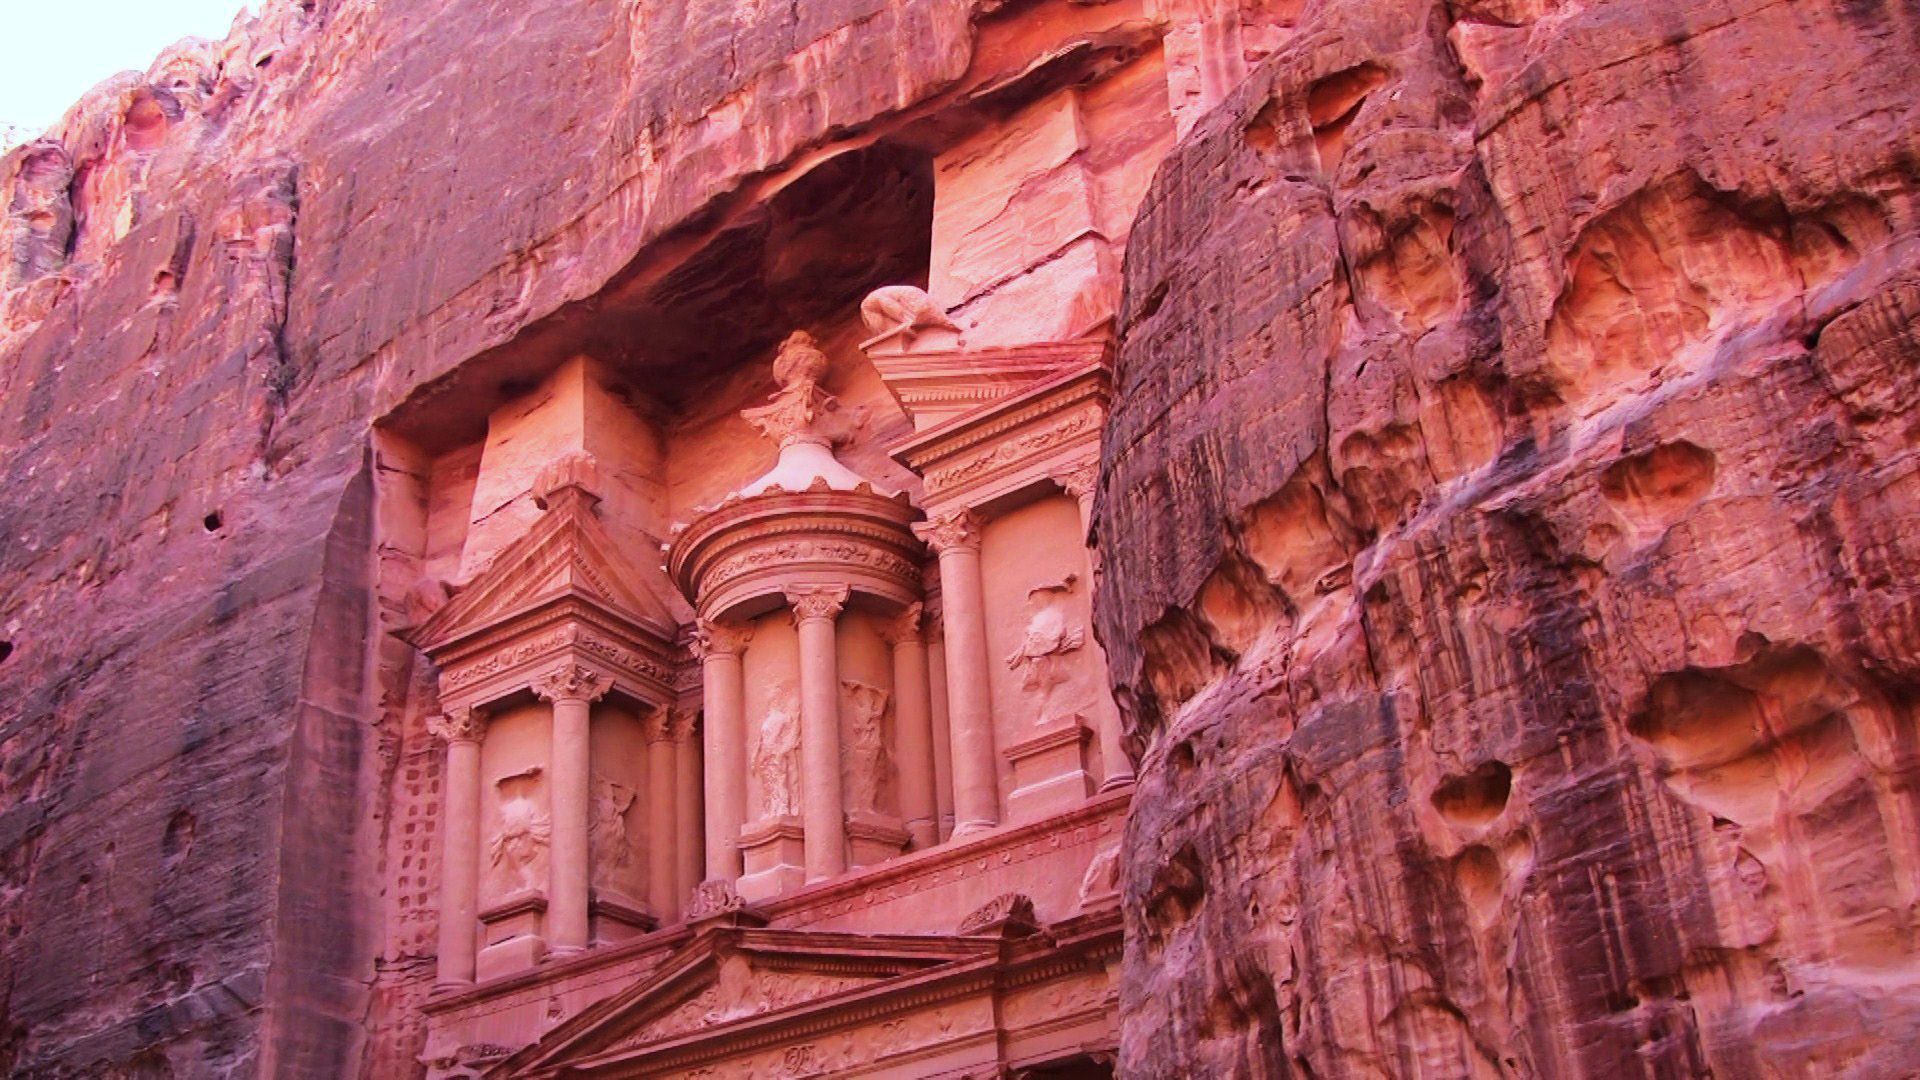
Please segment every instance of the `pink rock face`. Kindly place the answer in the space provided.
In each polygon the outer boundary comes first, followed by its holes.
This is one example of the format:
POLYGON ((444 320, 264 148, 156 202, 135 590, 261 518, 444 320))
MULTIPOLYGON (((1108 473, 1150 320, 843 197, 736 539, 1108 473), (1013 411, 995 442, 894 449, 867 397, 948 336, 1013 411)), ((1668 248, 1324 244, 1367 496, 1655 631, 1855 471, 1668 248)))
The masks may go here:
POLYGON ((1916 426, 1914 95, 1895 9, 1839 4, 1715 7, 1575 4, 1321 5, 1176 150, 1158 176, 1128 254, 1118 389, 1099 506, 1100 627, 1145 755, 1126 844, 1123 1075, 1911 1075, 1920 1065, 1913 1029, 1916 757, 1916 426))
MULTIPOLYGON (((1903 1075, 1915 1072, 1916 723, 1920 309, 1911 5, 1835 0, 1652 5, 1613 0, 1032 0, 633 0, 270 1, 220 43, 188 42, 90 92, 54 130, 0 160, 0 1074, 31 1076, 414 1076, 533 1059, 696 935, 646 927, 689 902, 705 850, 639 844, 664 817, 702 838, 682 793, 703 775, 681 712, 569 708, 569 771, 552 772, 554 709, 523 694, 458 761, 471 790, 450 809, 441 672, 399 632, 427 624, 544 519, 540 488, 556 456, 598 459, 602 523, 682 648, 691 609, 654 564, 672 529, 774 468, 776 449, 739 415, 776 391, 765 363, 794 329, 815 334, 849 430, 827 457, 912 501, 928 551, 925 637, 902 652, 893 609, 853 611, 813 637, 810 688, 776 681, 800 665, 800 632, 783 609, 704 627, 700 650, 734 682, 707 707, 740 725, 731 824, 760 827, 738 872, 761 872, 774 933, 953 935, 960 925, 1071 953, 1072 994, 1037 984, 892 1033, 994 1044, 1003 1021, 1105 1054, 1118 970, 1121 1075, 1903 1075), (848 771, 793 778, 794 814, 744 784, 766 714, 790 695, 801 731, 830 744, 836 699, 848 771), (850 875, 806 889, 805 804, 829 774, 847 790, 850 875), (968 442, 965 415, 1074 369, 1039 396, 1006 444, 968 442), (861 302, 879 284, 934 305, 870 353, 861 302), (441 933, 445 862, 468 861, 474 934, 441 933), (489 985, 427 1006, 445 937, 489 985), (913 794, 869 732, 924 724, 913 794), (489 841, 447 859, 448 816, 489 841), (1119 754, 1109 670, 1139 761, 1119 754), (574 894, 528 899, 566 861, 574 894), (587 939, 576 967, 536 965, 587 939)), ((869 1063, 878 1042, 753 1063, 757 1069, 869 1063)), ((721 887, 693 910, 746 922, 741 897, 721 887)))

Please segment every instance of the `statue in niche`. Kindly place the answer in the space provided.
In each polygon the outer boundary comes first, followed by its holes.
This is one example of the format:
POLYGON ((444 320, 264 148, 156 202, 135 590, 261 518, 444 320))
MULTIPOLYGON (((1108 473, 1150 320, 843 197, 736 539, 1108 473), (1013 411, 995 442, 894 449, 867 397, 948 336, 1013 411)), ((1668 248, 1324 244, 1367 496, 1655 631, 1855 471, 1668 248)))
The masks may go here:
POLYGON ((595 776, 590 837, 595 882, 603 884, 617 872, 627 869, 632 864, 632 850, 629 841, 627 814, 636 800, 636 793, 630 788, 601 776, 595 776))
POLYGON ((849 719, 849 732, 842 759, 845 806, 851 811, 877 813, 881 795, 891 765, 886 745, 884 720, 890 701, 889 691, 855 680, 843 680, 842 687, 846 697, 843 715, 849 719))
POLYGON ((800 733, 797 694, 792 684, 783 682, 774 686, 751 763, 751 769, 760 788, 763 816, 770 817, 785 816, 797 813, 800 733))
POLYGON ((496 882, 504 894, 535 890, 544 885, 547 853, 551 830, 550 819, 535 798, 539 792, 541 769, 535 767, 501 778, 497 785, 499 793, 499 827, 488 844, 489 863, 496 882))
POLYGON ((861 315, 866 328, 875 340, 904 333, 910 339, 926 328, 940 328, 958 333, 962 330, 941 307, 922 289, 909 285, 891 285, 875 289, 861 303, 861 315))
POLYGON ((1005 659, 1008 668, 1021 672, 1021 688, 1040 697, 1039 721, 1043 726, 1056 719, 1055 691, 1072 676, 1071 663, 1065 655, 1081 648, 1084 642, 1084 629, 1070 622, 1066 602, 1078 577, 1070 574, 1060 581, 1036 586, 1028 592, 1030 616, 1019 646, 1005 659))

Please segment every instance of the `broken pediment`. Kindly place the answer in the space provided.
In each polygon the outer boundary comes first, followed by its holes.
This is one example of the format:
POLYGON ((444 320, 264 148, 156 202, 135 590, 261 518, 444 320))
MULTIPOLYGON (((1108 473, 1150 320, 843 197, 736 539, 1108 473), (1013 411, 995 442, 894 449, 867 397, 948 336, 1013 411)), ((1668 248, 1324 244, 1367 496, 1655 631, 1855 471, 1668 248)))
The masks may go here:
POLYGON ((661 593, 634 579, 619 555, 620 548, 593 509, 598 499, 564 472, 562 482, 541 497, 545 512, 526 533, 501 550, 475 579, 408 636, 429 654, 559 600, 578 599, 608 610, 666 640, 672 637, 677 622, 661 593))
POLYGON ((717 1029, 735 1027, 740 1034, 728 1038, 749 1039, 748 1029, 780 1025, 836 1009, 942 967, 968 967, 972 961, 993 962, 993 949, 958 938, 823 933, 721 925, 702 934, 639 983, 572 1018, 489 1074, 500 1077, 541 1076, 578 1069, 584 1074, 683 1048, 688 1041, 715 1038, 717 1029))

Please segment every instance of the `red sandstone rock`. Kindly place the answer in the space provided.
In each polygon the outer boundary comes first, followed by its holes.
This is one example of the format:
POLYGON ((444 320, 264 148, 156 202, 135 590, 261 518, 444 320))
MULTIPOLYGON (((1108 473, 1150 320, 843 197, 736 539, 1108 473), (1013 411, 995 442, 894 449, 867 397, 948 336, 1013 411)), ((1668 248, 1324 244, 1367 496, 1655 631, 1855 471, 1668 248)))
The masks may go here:
POLYGON ((1911 400, 1916 217, 1909 7, 1568 4, 1320 5, 1174 153, 1158 178, 1129 254, 1117 401, 1100 504, 1102 630, 1147 755, 1127 838, 1122 1071, 1129 1075, 1907 1075, 1918 1069, 1913 1027, 1916 723, 1916 462, 1911 400))
MULTIPOLYGON (((1118 303, 1119 384, 1098 511, 1101 633, 1144 760, 1125 847, 1078 877, 1117 804, 1097 801, 1066 855, 1040 845, 1040 922, 1124 900, 1124 1075, 1823 1075, 1912 1073, 1914 865, 1915 544, 1915 166, 1911 4, 1558 2, 827 2, 760 6, 701 0, 545 4, 282 0, 219 43, 189 43, 95 90, 51 133, 0 160, 0 1068, 19 1075, 420 1075, 437 927, 441 751, 428 736, 435 675, 404 639, 536 514, 518 479, 498 492, 497 543, 445 510, 481 474, 488 416, 578 351, 607 350, 672 408, 712 419, 771 388, 745 363, 800 324, 833 325, 833 354, 854 355, 865 288, 920 277, 972 347, 1053 363, 1028 345, 1096 331, 1118 303)), ((572 1039, 624 985, 581 970, 542 987, 497 1058, 549 1028, 572 1039)), ((832 888, 777 914, 792 927, 871 932, 893 928, 832 888)), ((889 413, 845 460, 901 476, 880 447, 913 424, 889 413)), ((848 399, 887 404, 871 372, 838 371, 848 399)), ((954 900, 909 895, 892 909, 931 919, 954 900)), ((1002 891, 976 874, 951 887, 978 907, 1002 891)), ((639 986, 659 956, 630 954, 616 974, 639 986)), ((688 502, 726 492, 719 475, 686 480, 688 502)), ((995 680, 1030 678, 1011 642, 995 680)), ((1009 1010, 1043 1018, 1061 1002, 1031 997, 1009 1010)))

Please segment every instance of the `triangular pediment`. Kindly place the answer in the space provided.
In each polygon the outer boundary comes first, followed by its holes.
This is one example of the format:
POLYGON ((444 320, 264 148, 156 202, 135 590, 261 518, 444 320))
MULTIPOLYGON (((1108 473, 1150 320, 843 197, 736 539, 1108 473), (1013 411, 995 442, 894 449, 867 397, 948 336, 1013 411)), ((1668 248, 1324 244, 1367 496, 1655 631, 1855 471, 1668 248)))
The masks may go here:
POLYGON ((630 988, 587 1009, 505 1063, 494 1076, 544 1075, 565 1065, 591 1063, 686 1043, 690 1038, 725 1038, 727 1032, 761 1021, 834 1006, 860 994, 931 970, 985 956, 981 942, 952 937, 913 937, 718 927, 699 936, 630 988))
POLYGON ((916 432, 925 432, 1018 395, 1066 372, 1104 361, 1109 347, 1104 339, 971 349, 945 349, 916 352, 873 349, 868 356, 891 394, 912 421, 916 432))
POLYGON ((483 572, 408 637, 427 652, 495 627, 516 616, 556 600, 576 598, 601 606, 666 638, 672 634, 676 621, 660 593, 635 580, 587 498, 557 499, 526 533, 501 550, 483 572))

